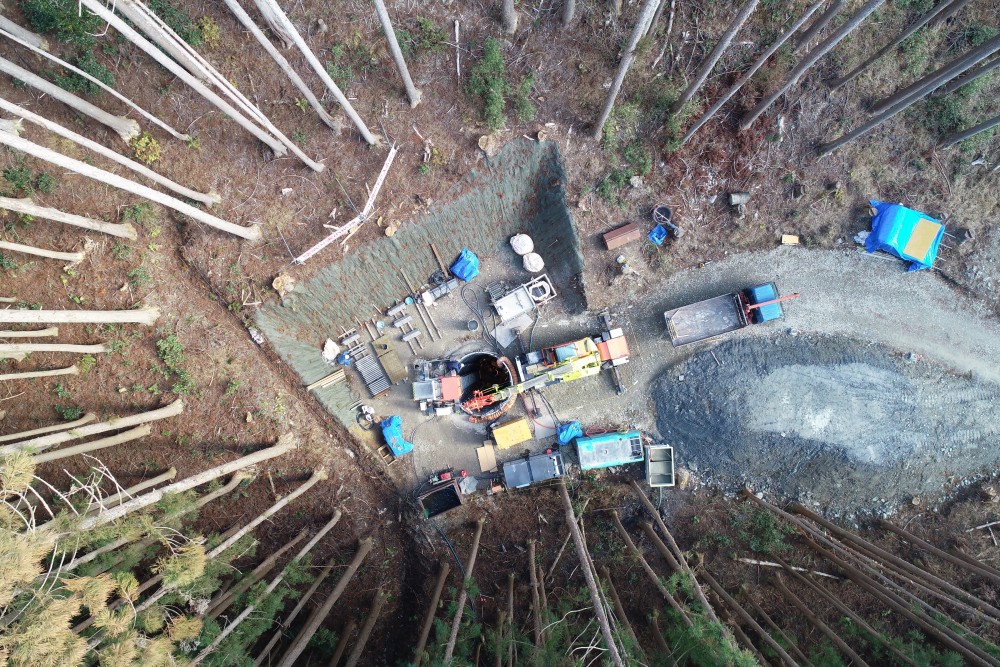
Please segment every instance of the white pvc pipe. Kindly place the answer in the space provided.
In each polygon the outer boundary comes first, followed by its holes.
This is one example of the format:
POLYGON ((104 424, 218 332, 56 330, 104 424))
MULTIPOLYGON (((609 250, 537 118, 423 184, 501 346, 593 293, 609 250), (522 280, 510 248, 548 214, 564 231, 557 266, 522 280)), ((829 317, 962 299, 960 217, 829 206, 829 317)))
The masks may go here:
POLYGON ((153 325, 161 314, 157 307, 144 307, 139 309, 127 310, 96 311, 92 310, 44 310, 10 309, 0 310, 0 323, 82 323, 95 324, 118 323, 136 323, 146 325, 153 325))

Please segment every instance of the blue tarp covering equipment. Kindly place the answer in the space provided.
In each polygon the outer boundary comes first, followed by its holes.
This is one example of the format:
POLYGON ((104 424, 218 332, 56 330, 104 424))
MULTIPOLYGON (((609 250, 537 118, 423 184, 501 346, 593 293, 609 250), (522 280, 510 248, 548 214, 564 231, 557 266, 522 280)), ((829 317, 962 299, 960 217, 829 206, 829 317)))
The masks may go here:
POLYGON ((658 224, 653 227, 653 229, 648 233, 647 238, 652 242, 658 246, 664 242, 667 236, 667 230, 662 224, 658 224))
POLYGON ((583 430, 579 422, 573 421, 562 425, 557 428, 557 437, 559 445, 567 445, 575 438, 583 436, 583 430))
POLYGON ((925 214, 900 205, 869 200, 876 213, 872 219, 872 231, 865 241, 866 250, 870 253, 880 250, 885 251, 910 262, 910 271, 933 267, 944 232, 944 226, 937 220, 925 214))
POLYGON ((395 457, 399 457, 409 453, 413 450, 413 444, 405 440, 402 433, 401 420, 400 416, 392 416, 381 421, 382 432, 386 442, 395 457))
MULTIPOLYGON (((753 315, 755 323, 761 323, 779 319, 783 316, 781 303, 772 303, 753 310, 753 315)), ((777 299, 778 295, 774 283, 767 283, 749 289, 753 303, 758 304, 777 299)))
POLYGON ((451 273, 463 281, 468 282, 475 278, 479 273, 480 260, 476 255, 466 248, 463 248, 458 258, 449 269, 451 273))

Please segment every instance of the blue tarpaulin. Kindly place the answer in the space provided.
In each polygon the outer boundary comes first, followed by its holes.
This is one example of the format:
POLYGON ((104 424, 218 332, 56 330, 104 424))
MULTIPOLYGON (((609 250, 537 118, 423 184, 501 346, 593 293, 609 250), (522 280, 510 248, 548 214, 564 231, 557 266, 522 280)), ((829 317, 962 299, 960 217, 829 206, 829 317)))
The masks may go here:
POLYGON ((652 242, 658 246, 664 242, 667 236, 667 229, 661 224, 656 224, 653 228, 647 235, 647 238, 652 242))
POLYGON ((399 457, 411 452, 413 448, 413 444, 405 440, 402 433, 401 420, 400 416, 391 416, 381 422, 382 432, 386 442, 395 457, 399 457))
POLYGON ((463 248, 458 258, 450 268, 450 272, 458 278, 466 282, 468 282, 475 278, 479 273, 480 259, 468 249, 463 248))
POLYGON ((574 421, 561 425, 557 429, 557 438, 560 445, 564 445, 568 444, 574 439, 583 435, 583 431, 580 423, 576 421, 574 421))
MULTIPOLYGON (((754 319, 755 323, 759 323, 766 322, 781 318, 783 314, 780 302, 762 306, 754 310, 754 319)), ((778 295, 775 287, 773 283, 768 283, 750 288, 754 304, 763 303, 777 299, 778 295)))
POLYGON ((932 267, 941 241, 944 234, 944 226, 937 220, 925 214, 897 204, 886 203, 870 200, 871 206, 875 208, 876 212, 872 219, 872 231, 865 241, 866 249, 870 253, 881 249, 910 262, 910 271, 932 267))

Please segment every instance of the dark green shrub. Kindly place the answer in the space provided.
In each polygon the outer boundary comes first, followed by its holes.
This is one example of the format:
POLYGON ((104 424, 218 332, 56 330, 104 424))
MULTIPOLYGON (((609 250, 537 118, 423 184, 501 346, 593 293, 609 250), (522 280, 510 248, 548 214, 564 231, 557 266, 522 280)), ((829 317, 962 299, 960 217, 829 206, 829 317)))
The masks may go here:
POLYGON ((98 17, 87 11, 79 12, 77 0, 22 0, 20 4, 29 26, 37 32, 54 34, 59 41, 87 48, 96 43, 93 35, 101 31, 103 23, 98 17))
POLYGON ((504 124, 504 112, 506 96, 510 93, 510 87, 506 77, 506 68, 500 48, 500 42, 490 37, 484 44, 483 54, 473 67, 470 76, 467 86, 467 91, 481 99, 483 104, 483 120, 489 128, 494 131, 499 130, 504 124))

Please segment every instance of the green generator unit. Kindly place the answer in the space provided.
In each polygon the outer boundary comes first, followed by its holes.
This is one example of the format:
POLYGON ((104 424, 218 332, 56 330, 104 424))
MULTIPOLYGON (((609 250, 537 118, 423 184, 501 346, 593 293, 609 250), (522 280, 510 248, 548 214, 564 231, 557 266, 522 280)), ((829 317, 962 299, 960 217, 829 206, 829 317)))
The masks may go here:
POLYGON ((616 432, 576 438, 576 443, 581 469, 587 470, 612 467, 642 462, 644 457, 641 435, 639 431, 628 431, 626 432, 616 432))

